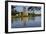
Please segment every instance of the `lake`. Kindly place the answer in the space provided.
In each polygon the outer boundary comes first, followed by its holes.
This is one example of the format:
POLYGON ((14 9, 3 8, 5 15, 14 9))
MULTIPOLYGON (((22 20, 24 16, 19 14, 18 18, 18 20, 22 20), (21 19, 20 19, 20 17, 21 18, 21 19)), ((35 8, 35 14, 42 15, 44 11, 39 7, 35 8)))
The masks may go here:
POLYGON ((26 28, 31 27, 41 27, 41 16, 37 16, 33 17, 22 17, 18 18, 12 17, 11 24, 11 28, 24 28, 28 27, 26 28))

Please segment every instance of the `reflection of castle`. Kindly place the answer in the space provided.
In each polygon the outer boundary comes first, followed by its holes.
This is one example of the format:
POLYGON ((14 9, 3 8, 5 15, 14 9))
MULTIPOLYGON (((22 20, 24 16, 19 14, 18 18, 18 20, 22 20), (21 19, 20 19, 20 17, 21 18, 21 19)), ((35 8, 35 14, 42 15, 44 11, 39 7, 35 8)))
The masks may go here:
POLYGON ((25 23, 28 22, 28 17, 21 17, 21 21, 25 23))
POLYGON ((22 17, 20 18, 21 22, 21 24, 22 22, 25 27, 26 25, 26 24, 28 21, 28 17, 22 17))

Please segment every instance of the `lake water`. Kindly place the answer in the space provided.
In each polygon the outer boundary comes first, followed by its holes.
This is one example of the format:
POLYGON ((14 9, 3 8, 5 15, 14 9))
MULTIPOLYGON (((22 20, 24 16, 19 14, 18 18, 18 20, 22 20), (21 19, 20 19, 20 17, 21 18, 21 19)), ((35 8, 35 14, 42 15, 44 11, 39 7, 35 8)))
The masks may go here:
POLYGON ((21 28, 32 27, 41 27, 41 16, 36 16, 34 17, 24 17, 18 18, 12 17, 12 21, 11 26, 13 28, 21 28))

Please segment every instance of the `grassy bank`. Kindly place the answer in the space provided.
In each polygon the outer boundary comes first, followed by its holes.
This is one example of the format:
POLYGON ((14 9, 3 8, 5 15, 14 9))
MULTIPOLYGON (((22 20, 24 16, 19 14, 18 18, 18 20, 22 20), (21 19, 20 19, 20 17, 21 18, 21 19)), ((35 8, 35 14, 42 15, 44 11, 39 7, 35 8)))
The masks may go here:
POLYGON ((41 16, 41 14, 31 14, 27 16, 26 15, 24 16, 18 16, 12 15, 12 17, 17 17, 15 18, 22 17, 30 17, 41 16))

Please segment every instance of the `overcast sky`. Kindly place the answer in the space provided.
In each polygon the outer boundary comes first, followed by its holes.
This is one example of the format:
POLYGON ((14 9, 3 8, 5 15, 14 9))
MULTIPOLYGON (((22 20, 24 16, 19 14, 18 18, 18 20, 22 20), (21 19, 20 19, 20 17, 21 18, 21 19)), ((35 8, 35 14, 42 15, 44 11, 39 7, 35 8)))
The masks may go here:
MULTIPOLYGON (((32 12, 31 11, 35 10, 33 11, 36 13, 41 13, 41 7, 31 6, 25 6, 27 12, 28 11, 32 12), (30 10, 28 10, 28 9, 29 9, 30 10), (32 10, 32 9, 33 9, 34 10, 32 10)), ((14 10, 18 11, 19 12, 25 11, 23 10, 24 8, 23 9, 24 6, 15 6, 14 10)))

